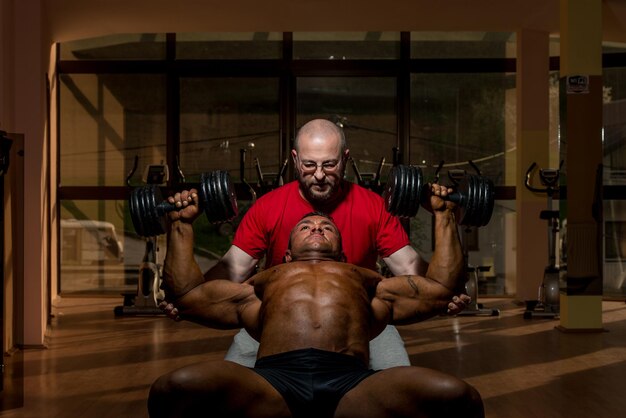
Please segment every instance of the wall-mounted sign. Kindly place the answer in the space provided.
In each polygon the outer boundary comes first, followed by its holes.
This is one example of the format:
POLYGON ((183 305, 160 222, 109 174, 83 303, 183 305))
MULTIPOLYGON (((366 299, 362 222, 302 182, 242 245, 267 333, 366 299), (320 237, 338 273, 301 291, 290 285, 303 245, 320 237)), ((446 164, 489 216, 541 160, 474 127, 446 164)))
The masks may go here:
POLYGON ((589 94, 589 76, 585 75, 575 75, 573 76, 567 76, 566 81, 566 94, 589 94))

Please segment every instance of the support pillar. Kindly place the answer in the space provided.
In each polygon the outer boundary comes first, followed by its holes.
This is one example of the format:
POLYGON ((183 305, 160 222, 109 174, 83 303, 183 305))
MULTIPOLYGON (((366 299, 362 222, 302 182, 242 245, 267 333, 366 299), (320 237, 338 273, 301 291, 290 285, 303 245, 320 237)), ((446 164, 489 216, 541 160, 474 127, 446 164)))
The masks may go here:
POLYGON ((595 201, 597 168, 602 162, 602 0, 561 0, 560 5, 560 78, 560 112, 561 144, 565 149, 567 180, 567 200, 566 204, 567 228, 567 288, 561 293, 560 304, 561 315, 559 329, 568 332, 602 331, 602 262, 601 245, 602 213, 595 216, 592 211, 595 201))
POLYGON ((540 212, 546 209, 547 199, 545 195, 532 193, 524 185, 526 169, 534 162, 540 167, 546 167, 549 163, 549 33, 524 29, 517 32, 517 67, 516 76, 517 94, 516 187, 516 232, 516 295, 519 300, 536 300, 538 296, 538 289, 543 278, 544 267, 548 264, 548 246, 546 234, 546 221, 540 219, 540 212))

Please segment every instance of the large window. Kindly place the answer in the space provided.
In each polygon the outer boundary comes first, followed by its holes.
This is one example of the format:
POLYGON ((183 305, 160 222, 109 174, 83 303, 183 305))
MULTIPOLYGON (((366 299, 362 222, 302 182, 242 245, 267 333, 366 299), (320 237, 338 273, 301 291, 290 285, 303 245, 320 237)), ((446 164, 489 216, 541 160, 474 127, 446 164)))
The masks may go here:
MULTIPOLYGON (((137 270, 145 251, 146 241, 135 233, 130 220, 127 199, 130 188, 142 184, 147 165, 158 164, 168 165, 170 177, 162 186, 165 192, 195 185, 201 172, 219 169, 228 170, 236 185, 241 214, 228 224, 214 225, 202 217, 196 224, 196 255, 206 269, 226 250, 241 218, 254 199, 268 190, 286 160, 285 182, 294 177, 288 154, 298 127, 313 117, 329 118, 344 128, 353 160, 346 173, 349 179, 377 187, 371 180, 381 167, 382 183, 394 161, 421 166, 428 180, 442 160, 446 169, 479 170, 496 183, 496 207, 490 225, 466 237, 471 241, 470 264, 495 266, 480 290, 481 294, 508 295, 506 268, 513 244, 511 214, 515 212, 514 185, 510 173, 520 171, 511 155, 515 142, 515 33, 470 32, 245 32, 237 33, 205 33, 117 35, 65 43, 60 46, 59 77, 59 180, 61 231, 60 288, 63 293, 108 293, 133 292, 137 287, 137 270)), ((626 57, 620 45, 611 45, 605 52, 611 55, 611 64, 605 68, 605 184, 624 184, 625 161, 623 104, 626 57)), ((620 257, 623 211, 613 196, 604 204, 618 215, 607 214, 605 253, 609 255, 615 283, 623 283, 624 262, 620 257)), ((432 250, 430 217, 424 210, 409 224, 412 243, 428 258, 432 250)), ((551 73, 551 161, 558 163, 558 72, 551 73)), ((617 296, 626 293, 621 286, 610 291, 617 296)), ((165 244, 159 246, 159 260, 163 260, 165 244)))

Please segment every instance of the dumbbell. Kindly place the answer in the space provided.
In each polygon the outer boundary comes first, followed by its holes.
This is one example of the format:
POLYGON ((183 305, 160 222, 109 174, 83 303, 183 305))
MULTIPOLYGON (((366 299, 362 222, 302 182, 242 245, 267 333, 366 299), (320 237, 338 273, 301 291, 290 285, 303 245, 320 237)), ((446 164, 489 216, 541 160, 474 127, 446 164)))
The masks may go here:
MULTIPOLYGON (((137 234, 143 237, 151 237, 166 233, 166 222, 165 213, 180 209, 163 198, 162 193, 156 184, 136 188, 132 191, 129 200, 130 213, 132 222, 137 234)), ((200 183, 198 193, 200 206, 204 211, 206 216, 211 223, 227 222, 236 216, 238 212, 237 202, 235 192, 228 172, 219 170, 201 174, 200 183)))
MULTIPOLYGON (((487 225, 493 213, 495 188, 491 180, 485 177, 471 174, 465 174, 458 183, 454 192, 443 198, 458 204, 457 222, 462 225, 475 226, 482 226, 487 225)), ((420 206, 427 198, 424 192, 424 182, 421 168, 414 166, 398 165, 391 168, 383 193, 387 211, 399 217, 414 217, 417 213, 420 206)))

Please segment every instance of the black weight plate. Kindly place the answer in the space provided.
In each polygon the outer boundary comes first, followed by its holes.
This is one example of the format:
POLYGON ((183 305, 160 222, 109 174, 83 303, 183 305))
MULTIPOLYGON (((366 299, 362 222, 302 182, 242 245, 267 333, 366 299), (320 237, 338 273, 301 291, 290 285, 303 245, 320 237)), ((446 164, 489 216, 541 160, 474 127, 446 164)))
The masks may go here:
POLYGON ((483 190, 482 197, 482 204, 481 209, 479 215, 477 219, 477 226, 484 226, 488 222, 491 215, 490 213, 494 207, 490 205, 490 194, 491 190, 488 183, 490 181, 486 178, 482 177, 483 190))
POLYGON ((404 171, 402 166, 396 166, 395 169, 394 182, 392 198, 394 203, 393 204, 393 209, 392 213, 397 216, 401 209, 400 204, 402 203, 400 199, 403 193, 402 192, 403 175, 404 171))
POLYGON ((155 235, 160 235, 165 233, 167 229, 166 211, 162 210, 159 210, 159 205, 164 202, 163 196, 159 187, 155 185, 153 185, 150 195, 151 199, 149 203, 154 217, 155 235))
POLYGON ((398 200, 396 195, 398 191, 396 190, 398 183, 398 179, 399 173, 398 166, 395 166, 390 170, 383 194, 383 198, 385 202, 385 206, 387 211, 392 214, 395 214, 396 212, 398 200))
POLYGON ((495 188, 492 181, 488 178, 485 178, 486 189, 485 210, 483 210, 483 214, 481 222, 481 226, 485 226, 489 223, 492 216, 495 203, 495 188))
POLYGON ((474 207, 474 212, 470 221, 470 225, 475 226, 480 226, 482 216, 482 212, 485 205, 485 186, 483 181, 483 177, 479 176, 475 176, 474 179, 476 183, 476 204, 474 207))
POLYGON ((391 197, 390 212, 395 215, 398 215, 401 193, 402 195, 401 187, 403 172, 402 166, 395 166, 394 171, 393 182, 391 192, 391 197))
POLYGON ((158 235, 158 222, 154 200, 154 190, 155 186, 150 186, 143 189, 141 197, 142 209, 146 215, 144 219, 144 223, 146 227, 146 236, 150 236, 149 237, 158 235))
POLYGON ((205 195, 206 197, 204 209, 209 222, 213 223, 222 216, 218 200, 217 181, 215 174, 215 172, 209 172, 204 175, 201 183, 201 187, 205 190, 205 195))
POLYGON ((415 178, 412 166, 405 166, 405 189, 406 191, 404 199, 405 205, 402 211, 402 217, 411 217, 415 215, 413 212, 413 207, 415 196, 413 193, 414 189, 415 178))
POLYGON ((207 218, 211 223, 216 216, 215 209, 213 206, 214 202, 214 198, 211 185, 213 181, 212 177, 212 173, 202 173, 200 179, 199 188, 198 186, 199 196, 199 202, 200 206, 204 211, 207 218))
POLYGON ((230 221, 238 215, 238 205, 235 188, 234 187, 230 175, 227 171, 223 171, 228 194, 228 203, 227 208, 228 208, 226 217, 224 221, 230 221))
POLYGON ((398 194, 398 203, 397 208, 398 216, 405 218, 411 216, 409 212, 411 205, 411 199, 409 186, 410 174, 410 170, 408 166, 404 165, 400 165, 400 182, 397 188, 398 194))
POLYGON ((422 173, 420 168, 416 166, 411 166, 411 170, 412 184, 410 195, 411 195, 411 203, 412 203, 410 211, 411 215, 409 216, 414 217, 418 212, 421 204, 422 188, 423 178, 422 173))
POLYGON ((210 185, 211 195, 211 204, 213 216, 208 220, 212 223, 217 223, 221 221, 225 216, 224 211, 225 213, 224 203, 222 197, 223 193, 220 178, 219 172, 214 171, 210 173, 210 181, 207 183, 210 185))
POLYGON ((141 214, 142 224, 142 236, 146 237, 151 236, 151 216, 148 209, 146 209, 145 196, 146 191, 148 187, 141 187, 138 192, 138 198, 137 200, 139 212, 141 214))
POLYGON ((473 175, 467 175, 468 183, 468 187, 466 196, 465 207, 466 209, 465 214, 462 220, 462 225, 466 225, 469 226, 473 225, 475 214, 478 207, 480 197, 478 180, 477 176, 473 175))
POLYGON ((466 220, 468 219, 469 213, 471 209, 468 205, 469 195, 471 191, 471 175, 467 175, 459 181, 456 188, 455 193, 459 194, 459 199, 457 202, 457 223, 462 225, 466 225, 466 220))
POLYGON ((213 173, 214 179, 215 200, 214 204, 218 210, 219 216, 212 220, 214 223, 218 223, 224 221, 227 215, 227 204, 228 192, 225 190, 226 188, 222 174, 218 171, 213 173))
MULTIPOLYGON (((220 222, 225 222, 230 220, 234 217, 233 213, 235 210, 233 207, 233 202, 232 198, 233 190, 232 185, 230 181, 230 177, 227 171, 222 170, 220 173, 220 183, 222 186, 222 191, 221 198, 223 202, 224 215, 220 222)), ((235 206, 236 204, 236 198, 235 200, 235 206)))
POLYGON ((405 198, 406 206, 403 211, 403 215, 406 217, 412 217, 416 215, 413 211, 414 203, 416 196, 414 193, 415 181, 416 181, 414 171, 412 166, 406 166, 406 194, 405 198))
POLYGON ((144 231, 142 219, 142 214, 140 210, 138 201, 139 197, 140 188, 136 188, 131 191, 129 198, 129 209, 133 226, 136 232, 140 236, 145 236, 144 231))
POLYGON ((150 188, 147 186, 143 187, 139 190, 138 199, 139 208, 142 218, 143 228, 143 232, 142 236, 148 237, 153 236, 152 232, 153 228, 152 223, 153 225, 152 215, 150 209, 148 208, 146 194, 150 188))
POLYGON ((472 208, 471 213, 466 225, 473 226, 477 226, 477 217, 481 207, 482 193, 481 188, 482 190, 480 176, 476 175, 473 175, 473 193, 474 199, 471 206, 472 208))

